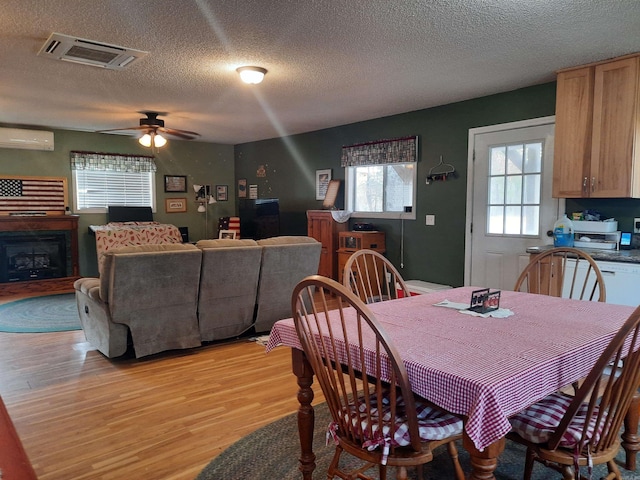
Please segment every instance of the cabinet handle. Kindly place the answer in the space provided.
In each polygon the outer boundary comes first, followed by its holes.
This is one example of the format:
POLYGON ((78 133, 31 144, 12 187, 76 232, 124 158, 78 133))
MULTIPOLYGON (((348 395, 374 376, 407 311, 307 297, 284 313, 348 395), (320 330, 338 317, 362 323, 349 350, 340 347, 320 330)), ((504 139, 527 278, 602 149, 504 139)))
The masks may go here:
POLYGON ((595 177, 592 177, 591 182, 591 192, 594 192, 595 190, 595 177))
POLYGON ((588 177, 586 175, 583 180, 583 182, 582 189, 584 193, 587 193, 588 189, 587 188, 588 177))

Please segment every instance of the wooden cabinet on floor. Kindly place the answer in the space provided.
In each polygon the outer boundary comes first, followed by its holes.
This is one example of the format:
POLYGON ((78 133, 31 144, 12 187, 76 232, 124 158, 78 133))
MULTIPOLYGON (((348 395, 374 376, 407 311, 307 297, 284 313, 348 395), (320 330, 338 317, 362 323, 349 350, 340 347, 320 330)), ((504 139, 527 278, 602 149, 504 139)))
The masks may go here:
POLYGON ((334 220, 331 211, 323 210, 307 210, 308 228, 308 236, 312 237, 321 242, 322 246, 318 274, 337 280, 338 276, 337 249, 338 251, 338 233, 348 230, 348 222, 340 223, 334 220))
MULTIPOLYGON (((342 283, 345 264, 354 252, 364 249, 372 250, 382 254, 386 252, 386 238, 384 232, 376 231, 352 231, 350 232, 340 232, 339 237, 338 262, 338 281, 342 283)), ((375 284, 375 280, 372 278, 372 284, 375 284)), ((371 272, 375 271, 372 265, 371 272)))
POLYGON ((553 196, 563 198, 627 198, 631 197, 640 198, 640 53, 613 60, 558 72, 557 82, 556 115, 554 158, 553 196))

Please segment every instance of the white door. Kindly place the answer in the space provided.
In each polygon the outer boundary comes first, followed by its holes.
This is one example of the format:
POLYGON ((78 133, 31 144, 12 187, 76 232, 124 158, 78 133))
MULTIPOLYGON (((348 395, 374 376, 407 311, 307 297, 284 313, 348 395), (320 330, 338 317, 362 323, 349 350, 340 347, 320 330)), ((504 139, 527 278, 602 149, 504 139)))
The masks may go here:
POLYGON ((467 225, 465 255, 465 284, 504 290, 512 290, 519 274, 529 261, 526 248, 552 243, 552 238, 547 236, 547 231, 551 230, 559 212, 559 200, 552 198, 552 171, 553 161, 554 117, 546 117, 540 119, 486 127, 470 130, 469 139, 470 156, 467 189, 467 225))

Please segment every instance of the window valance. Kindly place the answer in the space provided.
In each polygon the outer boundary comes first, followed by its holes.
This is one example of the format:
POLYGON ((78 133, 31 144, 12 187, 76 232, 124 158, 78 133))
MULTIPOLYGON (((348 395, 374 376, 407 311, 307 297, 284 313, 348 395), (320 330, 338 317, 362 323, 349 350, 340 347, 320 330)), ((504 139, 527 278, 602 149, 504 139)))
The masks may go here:
POLYGON ((417 152, 418 136, 410 136, 401 138, 377 141, 364 143, 342 147, 341 167, 368 165, 417 162, 417 152))
POLYGON ((101 153, 97 152, 71 151, 70 154, 72 170, 84 170, 107 171, 136 173, 143 172, 156 172, 157 168, 153 156, 122 154, 101 153))

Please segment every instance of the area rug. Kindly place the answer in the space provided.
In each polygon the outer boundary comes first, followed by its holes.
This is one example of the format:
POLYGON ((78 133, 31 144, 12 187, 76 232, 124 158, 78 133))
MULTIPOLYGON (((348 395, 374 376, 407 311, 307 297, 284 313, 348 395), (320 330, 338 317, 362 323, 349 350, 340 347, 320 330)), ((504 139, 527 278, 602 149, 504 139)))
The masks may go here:
POLYGON ((58 294, 22 299, 0 305, 0 331, 14 333, 34 333, 79 330, 81 327, 74 294, 58 294))
MULTIPOLYGON (((268 425, 243 438, 228 448, 205 467, 195 480, 236 480, 259 479, 298 480, 302 478, 298 468, 298 459, 300 452, 297 429, 297 414, 292 414, 268 425)), ((326 480, 326 472, 334 451, 334 447, 325 445, 326 426, 330 423, 330 417, 325 403, 315 408, 316 417, 314 439, 314 451, 317 457, 313 479, 326 480)), ((523 475, 524 461, 524 448, 511 442, 507 442, 507 447, 499 459, 499 464, 495 474, 496 480, 521 480, 523 475)), ((424 479, 439 480, 454 478, 452 464, 444 446, 434 451, 434 460, 424 467, 424 479)), ((533 480, 545 480, 560 478, 559 474, 536 464, 534 468, 533 480)), ((469 456, 460 444, 458 448, 461 464, 466 473, 470 471, 469 456)), ((640 472, 631 472, 621 469, 623 480, 640 480, 640 472)), ((598 479, 605 474, 606 467, 599 466, 594 469, 593 479, 598 479)), ((387 475, 389 479, 395 478, 395 472, 391 468, 387 475)), ((341 460, 354 461, 347 454, 343 454, 341 460)), ((416 479, 415 470, 409 473, 410 479, 416 479)), ((619 457, 621 463, 624 457, 622 453, 619 457)), ((377 479, 375 472, 371 471, 377 479)))

